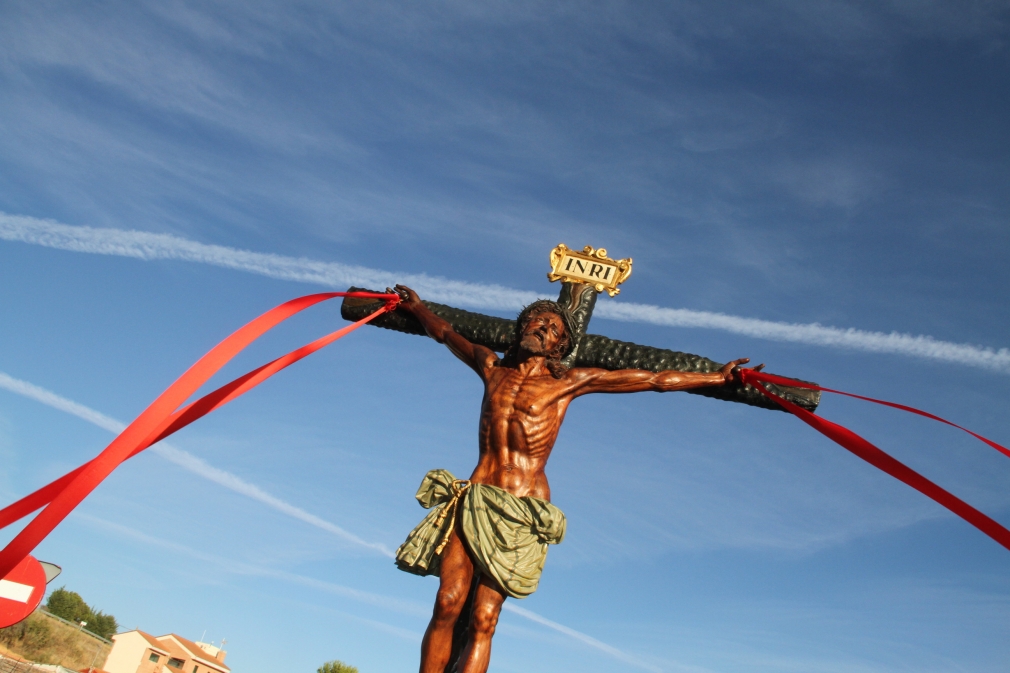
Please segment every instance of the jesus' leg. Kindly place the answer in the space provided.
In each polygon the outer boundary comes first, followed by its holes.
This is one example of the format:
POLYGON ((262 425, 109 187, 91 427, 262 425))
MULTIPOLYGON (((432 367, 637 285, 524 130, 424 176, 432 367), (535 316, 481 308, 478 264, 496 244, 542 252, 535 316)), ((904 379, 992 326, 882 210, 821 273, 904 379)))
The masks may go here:
POLYGON ((486 673, 490 661, 491 643, 496 627, 501 608, 506 597, 493 581, 481 575, 474 599, 468 640, 460 656, 462 664, 461 673, 486 673))
POLYGON ((458 526, 451 532, 449 541, 442 553, 439 589, 436 598, 433 614, 422 641, 420 673, 442 673, 451 655, 454 626, 467 599, 473 575, 473 564, 467 553, 465 546, 457 534, 458 526))

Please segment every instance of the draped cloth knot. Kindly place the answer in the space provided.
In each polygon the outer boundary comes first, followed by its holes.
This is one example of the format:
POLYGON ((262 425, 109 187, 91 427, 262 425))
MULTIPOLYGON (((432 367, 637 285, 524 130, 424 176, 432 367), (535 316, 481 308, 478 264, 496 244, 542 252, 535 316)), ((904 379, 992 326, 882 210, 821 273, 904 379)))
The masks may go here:
POLYGON ((448 470, 438 469, 426 474, 415 496, 422 507, 431 510, 396 551, 396 564, 401 570, 420 575, 439 575, 442 553, 454 528, 458 511, 461 529, 460 533, 478 570, 495 581, 505 593, 515 598, 524 598, 536 590, 547 554, 547 545, 560 543, 565 536, 566 520, 562 511, 548 501, 530 496, 518 497, 498 487, 456 479, 448 470))
POLYGON ((451 497, 449 501, 442 504, 439 508, 439 513, 435 523, 435 528, 439 530, 446 529, 440 541, 435 549, 435 555, 440 556, 449 539, 455 524, 456 516, 457 506, 462 496, 471 485, 468 480, 458 480, 454 479, 451 484, 451 497), (443 522, 448 521, 448 526, 443 522))

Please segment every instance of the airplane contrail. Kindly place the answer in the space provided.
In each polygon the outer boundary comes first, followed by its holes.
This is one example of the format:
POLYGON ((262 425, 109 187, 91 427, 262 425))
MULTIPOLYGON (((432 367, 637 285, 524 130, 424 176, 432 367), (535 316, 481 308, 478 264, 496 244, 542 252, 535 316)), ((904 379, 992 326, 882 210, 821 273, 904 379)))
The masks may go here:
MULTIPOLYGON (((336 535, 349 542, 377 551, 390 558, 395 556, 384 544, 369 542, 336 525, 266 492, 260 488, 185 451, 160 442, 149 449, 164 458, 197 475, 262 503, 289 516, 336 535)), ((170 545, 177 551, 182 551, 202 560, 213 562, 243 574, 268 576, 320 589, 346 597, 410 614, 424 614, 425 610, 404 601, 284 571, 225 561, 216 557, 189 549, 89 515, 77 515, 150 544, 170 545)), ((72 415, 116 434, 126 428, 125 424, 102 413, 41 387, 0 372, 0 387, 72 415)), ((520 616, 564 634, 620 660, 650 671, 659 672, 657 668, 588 635, 548 619, 536 613, 507 603, 505 608, 520 616)), ((376 621, 375 625, 395 630, 400 635, 412 639, 415 634, 376 621)))
POLYGON ((503 605, 503 609, 521 616, 529 620, 548 627, 565 634, 587 645, 604 652, 617 659, 655 673, 661 673, 661 669, 656 667, 583 633, 552 621, 538 614, 506 601, 503 605))
MULTIPOLYGON (((418 603, 373 593, 290 572, 222 558, 178 543, 162 539, 117 523, 82 513, 74 513, 75 517, 83 519, 91 523, 146 544, 159 547, 216 565, 227 571, 243 575, 269 577, 317 589, 407 615, 425 617, 431 612, 428 608, 418 603)), ((655 673, 661 673, 661 669, 586 634, 548 619, 537 613, 506 602, 503 609, 565 635, 621 661, 655 673)), ((409 640, 420 641, 420 634, 380 622, 359 618, 359 620, 409 640)))
MULTIPOLYGON (((470 308, 515 311, 539 297, 536 293, 490 284, 464 282, 421 274, 406 274, 358 266, 242 250, 223 246, 203 244, 172 235, 106 228, 67 225, 55 221, 0 213, 0 239, 77 252, 128 257, 142 260, 171 259, 201 263, 253 273, 273 278, 314 284, 340 289, 355 285, 380 289, 398 282, 410 285, 427 299, 470 308)), ((602 318, 664 326, 715 329, 761 339, 904 355, 1010 373, 1010 348, 999 349, 942 341, 929 336, 825 326, 815 323, 785 323, 712 312, 668 308, 629 302, 607 302, 596 307, 595 315, 602 318)))
MULTIPOLYGON (((211 465, 202 459, 174 446, 161 442, 148 449, 158 455, 190 472, 235 492, 253 499, 287 515, 335 535, 349 542, 378 552, 390 558, 394 557, 394 553, 381 543, 369 542, 337 525, 308 512, 271 494, 231 473, 211 465)), ((126 427, 124 423, 46 389, 0 372, 0 388, 35 400, 51 407, 70 414, 117 435, 126 427)))
MULTIPOLYGON (((375 606, 397 613, 422 618, 429 614, 430 610, 415 601, 400 599, 273 568, 225 558, 189 547, 174 541, 166 540, 115 522, 81 512, 73 512, 73 517, 142 543, 185 555, 200 561, 210 563, 234 574, 268 577, 302 585, 314 589, 319 589, 338 596, 375 606)), ((412 633, 419 642, 420 636, 412 633)))

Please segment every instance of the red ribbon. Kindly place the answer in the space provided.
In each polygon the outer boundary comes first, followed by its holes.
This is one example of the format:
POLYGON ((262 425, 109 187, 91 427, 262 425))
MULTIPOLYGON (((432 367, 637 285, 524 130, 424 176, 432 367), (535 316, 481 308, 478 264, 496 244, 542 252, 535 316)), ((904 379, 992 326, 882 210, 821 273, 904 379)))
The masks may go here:
MULTIPOLYGON (((0 529, 47 505, 0 553, 0 577, 4 577, 46 537, 57 525, 121 463, 200 418, 244 394, 278 372, 396 307, 400 297, 394 294, 332 292, 305 296, 285 303, 261 315, 229 336, 200 359, 150 405, 94 459, 33 493, 0 510, 0 529), (182 403, 242 350, 268 330, 310 306, 337 297, 372 298, 386 300, 383 306, 363 319, 312 342, 239 377, 180 409, 182 403)), ((740 371, 742 382, 753 386, 805 422, 856 455, 934 500, 978 528, 1006 548, 1010 550, 1010 531, 846 428, 826 420, 769 391, 763 383, 810 389, 844 395, 918 414, 963 430, 1008 456, 1010 450, 980 435, 935 415, 907 406, 835 390, 800 381, 744 369, 740 371)))
POLYGON ((330 292, 298 297, 261 315, 233 333, 201 358, 155 400, 94 459, 0 511, 0 529, 48 504, 0 553, 0 577, 4 577, 48 535, 82 500, 121 463, 207 414, 242 395, 283 369, 313 353, 395 307, 399 301, 398 295, 361 292, 330 292), (239 377, 180 409, 180 405, 236 355, 267 331, 306 308, 336 297, 372 298, 386 300, 383 306, 365 318, 310 343, 239 377))
POLYGON ((763 383, 810 389, 839 394, 899 409, 938 421, 965 431, 1006 455, 1010 456, 1010 450, 980 435, 935 415, 907 406, 835 390, 804 382, 755 371, 751 369, 740 369, 743 384, 750 384, 806 423, 857 456, 927 496, 968 522, 1010 551, 1010 531, 992 519, 886 453, 862 437, 844 427, 822 418, 768 390, 763 383))

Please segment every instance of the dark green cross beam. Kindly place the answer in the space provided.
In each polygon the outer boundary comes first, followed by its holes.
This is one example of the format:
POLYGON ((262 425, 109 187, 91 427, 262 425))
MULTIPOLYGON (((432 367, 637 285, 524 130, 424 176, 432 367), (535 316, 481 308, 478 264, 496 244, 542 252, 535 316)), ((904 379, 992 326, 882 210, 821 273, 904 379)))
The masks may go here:
MULTIPOLYGON (((587 284, 564 281, 558 302, 571 312, 578 331, 575 348, 563 362, 570 367, 595 367, 609 370, 639 369, 657 372, 670 370, 709 373, 720 370, 722 364, 697 355, 620 341, 586 332, 598 292, 587 284)), ((467 311, 432 302, 424 301, 431 311, 449 322, 457 333, 470 341, 498 352, 504 352, 514 340, 516 321, 467 311)), ((781 411, 780 406, 750 386, 727 385, 692 389, 689 393, 781 411)), ((389 312, 372 321, 371 325, 410 334, 426 335, 418 320, 401 312, 389 312)), ((816 410, 820 400, 820 391, 766 384, 770 391, 812 412, 816 410)), ((381 306, 381 301, 356 298, 345 298, 341 307, 341 317, 351 321, 360 320, 381 306)), ((376 292, 362 288, 350 287, 349 292, 376 292)))

